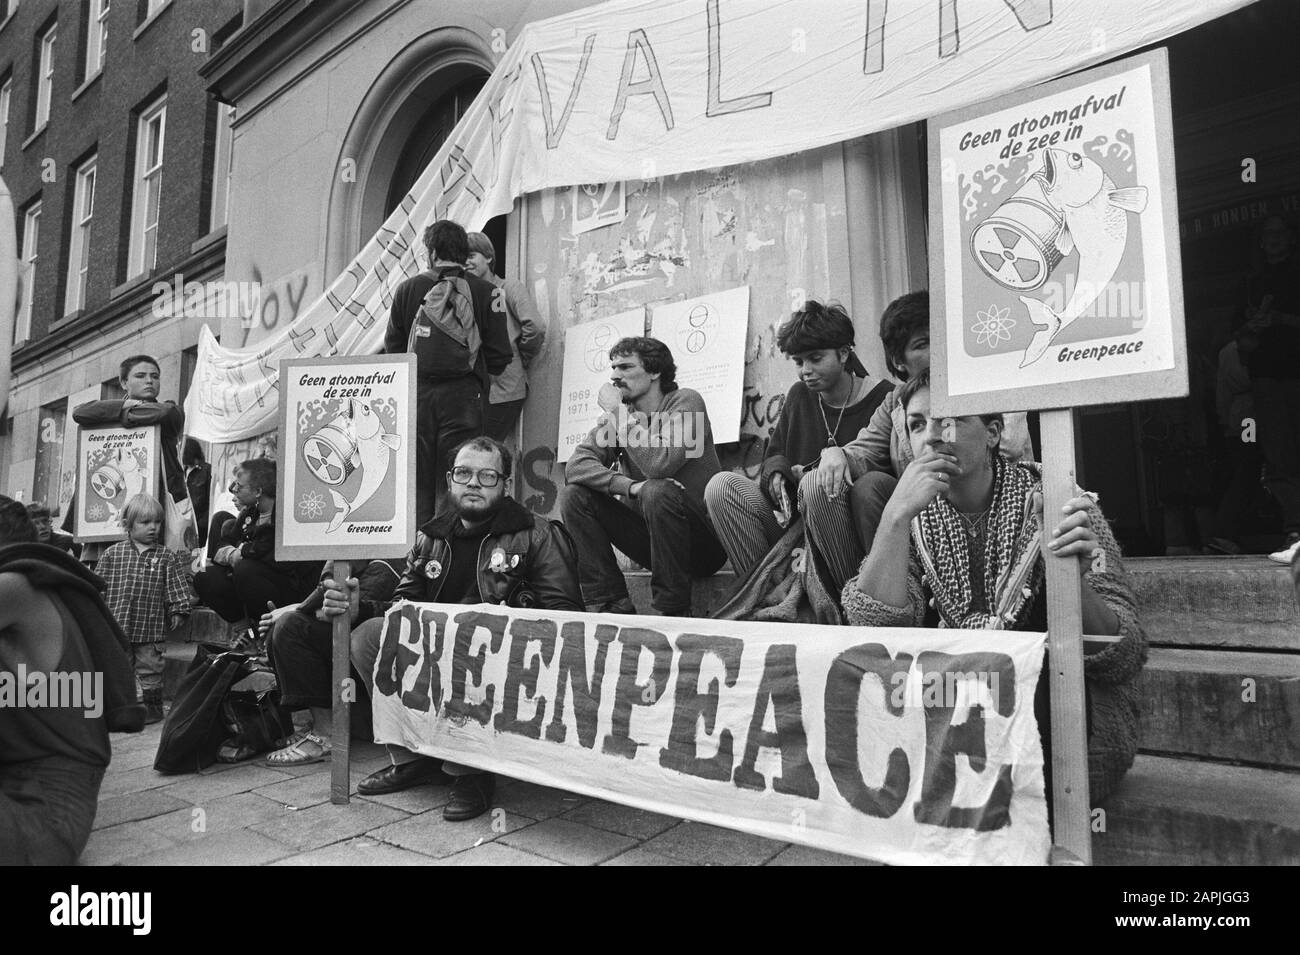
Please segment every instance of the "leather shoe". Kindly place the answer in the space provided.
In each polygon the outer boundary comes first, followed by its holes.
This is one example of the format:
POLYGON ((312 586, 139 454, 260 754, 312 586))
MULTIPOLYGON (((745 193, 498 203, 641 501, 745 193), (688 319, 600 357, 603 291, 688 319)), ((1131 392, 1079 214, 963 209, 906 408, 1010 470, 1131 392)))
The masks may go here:
POLYGON ((451 789, 450 800, 443 810, 443 818, 447 821, 463 821, 475 818, 488 811, 495 788, 495 776, 489 772, 455 777, 451 789))
POLYGON ((422 757, 415 760, 386 767, 363 779, 358 785, 357 792, 362 795, 376 795, 397 792, 420 785, 444 785, 452 781, 451 777, 443 771, 441 759, 422 757))

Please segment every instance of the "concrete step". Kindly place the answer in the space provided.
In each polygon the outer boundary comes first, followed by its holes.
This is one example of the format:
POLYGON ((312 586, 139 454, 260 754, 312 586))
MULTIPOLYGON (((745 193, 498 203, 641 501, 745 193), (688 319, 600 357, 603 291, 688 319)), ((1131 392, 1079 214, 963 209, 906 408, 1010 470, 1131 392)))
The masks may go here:
MULTIPOLYGON (((1213 648, 1300 652, 1300 611, 1287 568, 1257 556, 1230 557, 1136 558, 1126 561, 1150 642, 1158 646, 1213 648)), ((738 584, 729 570, 694 583, 692 609, 696 616, 708 616, 722 606, 738 584)), ((649 612, 651 599, 648 572, 637 570, 626 573, 630 595, 639 609, 649 612)))
POLYGON ((1101 865, 1300 865, 1300 776, 1293 773, 1150 756, 1139 756, 1117 791, 1103 805, 1105 831, 1093 834, 1094 863, 1101 865))
POLYGON ((1136 558, 1127 561, 1148 638, 1154 645, 1300 651, 1300 611, 1288 569, 1261 556, 1222 557, 1136 558))
POLYGON ((1300 769, 1300 654, 1153 648, 1139 682, 1141 717, 1139 741, 1143 752, 1181 755, 1250 763, 1279 768, 1300 769))

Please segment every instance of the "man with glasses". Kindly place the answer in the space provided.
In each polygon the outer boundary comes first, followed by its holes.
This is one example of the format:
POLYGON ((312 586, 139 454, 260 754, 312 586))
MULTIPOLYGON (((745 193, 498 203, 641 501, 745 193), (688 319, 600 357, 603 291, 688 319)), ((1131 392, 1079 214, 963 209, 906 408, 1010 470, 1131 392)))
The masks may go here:
MULTIPOLYGON (((553 610, 583 611, 573 547, 561 525, 533 515, 506 493, 512 465, 510 450, 492 438, 476 437, 463 442, 455 451, 449 477, 449 508, 422 526, 393 600, 467 604, 484 603, 553 610)), ((493 775, 389 746, 392 765, 365 778, 357 788, 362 795, 390 793, 422 784, 451 784, 451 799, 442 812, 445 820, 460 821, 475 818, 488 810, 494 787, 493 775)), ((373 676, 387 604, 360 600, 358 580, 350 577, 345 587, 326 579, 323 611, 327 616, 349 612, 355 626, 352 637, 352 663, 373 693, 373 676)))

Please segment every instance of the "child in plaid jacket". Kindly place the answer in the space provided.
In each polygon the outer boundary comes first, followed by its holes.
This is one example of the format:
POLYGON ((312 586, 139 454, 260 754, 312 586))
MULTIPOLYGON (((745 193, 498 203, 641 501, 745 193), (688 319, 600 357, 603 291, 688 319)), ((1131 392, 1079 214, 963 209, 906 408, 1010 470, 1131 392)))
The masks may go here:
POLYGON ((163 506, 154 498, 141 494, 131 499, 123 510, 122 521, 129 538, 110 546, 99 559, 95 571, 107 584, 106 603, 131 644, 132 661, 147 713, 146 723, 162 720, 163 660, 162 650, 166 631, 179 627, 189 614, 193 602, 192 591, 179 557, 161 545, 163 506))

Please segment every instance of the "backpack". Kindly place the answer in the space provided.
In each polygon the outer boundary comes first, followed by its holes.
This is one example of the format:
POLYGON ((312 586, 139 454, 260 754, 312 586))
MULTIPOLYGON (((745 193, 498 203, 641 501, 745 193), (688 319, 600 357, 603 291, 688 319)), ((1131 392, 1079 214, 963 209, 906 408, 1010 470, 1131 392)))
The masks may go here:
POLYGON ((408 335, 407 351, 416 354, 419 374, 426 377, 456 377, 477 372, 481 335, 474 309, 472 290, 464 275, 443 274, 436 277, 435 283, 425 296, 408 335))

